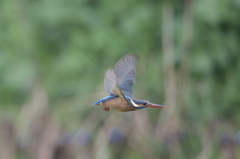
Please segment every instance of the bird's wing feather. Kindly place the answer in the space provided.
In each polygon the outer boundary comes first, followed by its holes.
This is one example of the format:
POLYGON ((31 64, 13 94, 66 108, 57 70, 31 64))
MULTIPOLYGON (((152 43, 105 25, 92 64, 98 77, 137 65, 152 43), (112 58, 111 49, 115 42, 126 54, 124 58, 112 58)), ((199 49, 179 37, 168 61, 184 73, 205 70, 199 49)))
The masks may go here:
POLYGON ((104 86, 108 94, 110 95, 112 94, 111 90, 114 89, 116 81, 116 77, 114 72, 112 71, 114 70, 108 69, 105 74, 104 82, 104 86))
POLYGON ((110 69, 108 69, 105 74, 104 85, 104 86, 106 90, 109 95, 117 95, 121 98, 125 100, 127 104, 127 101, 125 97, 122 92, 118 86, 116 82, 116 77, 114 71, 110 69))
POLYGON ((123 94, 128 96, 131 97, 132 97, 132 93, 133 85, 135 81, 135 74, 136 66, 138 59, 137 55, 129 54, 119 60, 115 66, 115 70, 114 71, 116 78, 117 85, 118 85, 123 94))

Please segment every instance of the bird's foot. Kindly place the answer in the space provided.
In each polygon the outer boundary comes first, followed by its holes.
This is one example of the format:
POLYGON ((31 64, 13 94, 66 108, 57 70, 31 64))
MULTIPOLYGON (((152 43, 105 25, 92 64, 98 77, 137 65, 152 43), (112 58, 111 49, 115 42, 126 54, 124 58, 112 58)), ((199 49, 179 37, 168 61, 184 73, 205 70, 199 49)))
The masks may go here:
POLYGON ((107 107, 104 108, 105 111, 109 111, 110 109, 107 107))

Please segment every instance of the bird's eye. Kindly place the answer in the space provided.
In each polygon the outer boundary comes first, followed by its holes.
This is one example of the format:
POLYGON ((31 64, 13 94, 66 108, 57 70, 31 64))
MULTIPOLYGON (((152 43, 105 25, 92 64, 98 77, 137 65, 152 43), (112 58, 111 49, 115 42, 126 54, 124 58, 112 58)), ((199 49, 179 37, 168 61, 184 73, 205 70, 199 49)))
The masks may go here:
POLYGON ((143 103, 143 105, 147 105, 147 103, 143 103))

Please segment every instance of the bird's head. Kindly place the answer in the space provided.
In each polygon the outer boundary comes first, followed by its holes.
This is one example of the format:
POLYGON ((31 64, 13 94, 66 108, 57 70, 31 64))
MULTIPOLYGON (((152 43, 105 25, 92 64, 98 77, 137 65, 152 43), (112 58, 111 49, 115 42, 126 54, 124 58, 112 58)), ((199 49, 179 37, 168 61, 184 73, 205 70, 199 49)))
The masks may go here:
POLYGON ((151 103, 151 102, 145 100, 131 99, 131 102, 133 106, 137 109, 141 109, 149 107, 156 108, 165 108, 165 106, 151 103))

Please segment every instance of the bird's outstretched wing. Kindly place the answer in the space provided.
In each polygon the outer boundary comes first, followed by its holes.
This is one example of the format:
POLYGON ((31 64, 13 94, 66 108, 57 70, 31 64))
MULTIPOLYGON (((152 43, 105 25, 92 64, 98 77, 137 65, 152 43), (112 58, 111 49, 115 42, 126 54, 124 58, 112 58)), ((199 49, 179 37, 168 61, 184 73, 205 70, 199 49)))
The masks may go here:
POLYGON ((111 90, 114 89, 116 81, 116 77, 114 71, 110 69, 108 69, 105 74, 104 82, 104 86, 108 94, 111 95, 113 94, 111 90))
POLYGON ((130 97, 132 97, 132 93, 133 85, 135 81, 135 74, 136 66, 138 59, 137 55, 129 54, 119 60, 115 66, 114 72, 115 74, 117 84, 120 89, 124 95, 126 95, 130 97))
POLYGON ((105 74, 104 85, 104 86, 106 90, 109 95, 117 95, 127 103, 127 101, 124 95, 123 94, 123 93, 118 86, 116 82, 116 77, 114 71, 110 69, 108 69, 105 74))

